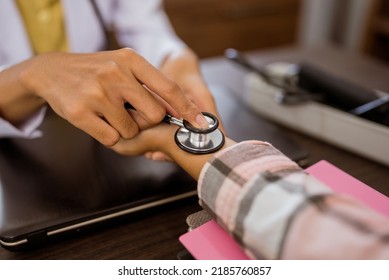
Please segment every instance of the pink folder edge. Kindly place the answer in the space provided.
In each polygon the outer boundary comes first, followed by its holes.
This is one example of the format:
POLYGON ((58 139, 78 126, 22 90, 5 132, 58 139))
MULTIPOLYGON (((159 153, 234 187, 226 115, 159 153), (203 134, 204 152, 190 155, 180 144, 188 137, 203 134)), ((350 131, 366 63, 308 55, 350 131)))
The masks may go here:
POLYGON ((325 160, 322 160, 306 169, 307 172, 331 188, 334 192, 347 195, 353 197, 371 208, 384 215, 389 217, 389 197, 386 196, 348 174, 325 160))
POLYGON ((204 260, 245 260, 249 259, 236 241, 213 220, 212 220, 179 237, 180 242, 187 248, 194 258, 204 260))
MULTIPOLYGON (((249 259, 237 242, 214 221, 212 220, 193 230, 180 236, 179 240, 195 259, 204 260, 242 260, 249 259)), ((322 160, 306 169, 306 172, 327 185, 335 192, 351 196, 373 209, 389 218, 389 198, 353 177, 325 160, 322 160)))

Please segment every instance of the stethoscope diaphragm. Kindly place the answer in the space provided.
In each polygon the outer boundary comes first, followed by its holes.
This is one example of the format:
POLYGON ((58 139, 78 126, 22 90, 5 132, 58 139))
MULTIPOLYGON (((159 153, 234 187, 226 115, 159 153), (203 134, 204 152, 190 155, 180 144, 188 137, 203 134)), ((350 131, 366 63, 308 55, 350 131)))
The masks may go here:
POLYGON ((224 145, 225 139, 224 134, 218 129, 219 123, 218 119, 212 114, 207 112, 203 112, 204 117, 205 117, 209 124, 209 127, 205 129, 196 128, 186 121, 185 120, 181 121, 168 115, 165 117, 165 121, 171 124, 179 125, 177 126, 181 127, 176 131, 175 136, 175 142, 181 149, 190 153, 197 154, 206 154, 214 152, 220 149, 224 145))

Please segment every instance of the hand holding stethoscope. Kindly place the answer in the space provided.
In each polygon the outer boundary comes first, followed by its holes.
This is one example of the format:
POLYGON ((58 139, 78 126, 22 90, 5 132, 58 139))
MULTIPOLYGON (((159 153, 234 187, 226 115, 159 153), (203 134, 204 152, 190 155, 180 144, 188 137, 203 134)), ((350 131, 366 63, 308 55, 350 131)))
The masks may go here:
MULTIPOLYGON (((181 120, 174 117, 168 114, 164 117, 163 122, 173 125, 177 125, 179 127, 175 134, 175 141, 178 146, 183 150, 190 153, 195 154, 206 154, 214 152, 220 149, 224 145, 225 139, 224 135, 219 128, 219 122, 216 116, 208 112, 203 112, 204 117, 205 117, 209 124, 209 127, 205 129, 197 128, 193 126, 185 120, 181 120)), ((126 109, 136 109, 126 101, 125 106, 126 109)))

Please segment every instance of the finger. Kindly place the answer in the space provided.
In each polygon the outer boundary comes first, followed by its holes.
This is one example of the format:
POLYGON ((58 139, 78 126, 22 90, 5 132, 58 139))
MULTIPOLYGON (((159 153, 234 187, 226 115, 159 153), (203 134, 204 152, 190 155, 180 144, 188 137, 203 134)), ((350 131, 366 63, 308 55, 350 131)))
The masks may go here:
POLYGON ((211 96, 210 96, 207 98, 200 98, 196 96, 196 98, 194 98, 193 102, 197 104, 202 111, 209 112, 216 116, 219 121, 219 125, 218 128, 225 134, 226 134, 225 127, 224 129, 223 121, 221 117, 217 108, 217 104, 214 101, 213 97, 211 96))
POLYGON ((130 139, 136 136, 139 131, 139 127, 137 123, 131 116, 124 107, 124 105, 115 106, 112 104, 107 104, 103 115, 105 120, 114 128, 118 131, 121 137, 125 139, 130 139))
POLYGON ((153 126, 149 121, 144 118, 142 114, 135 110, 131 109, 127 111, 128 113, 131 117, 136 123, 138 127, 141 131, 149 128, 153 126))
POLYGON ((215 101, 214 97, 205 84, 201 81, 196 83, 190 87, 190 89, 185 92, 185 93, 191 101, 195 103, 202 111, 209 112, 213 114, 218 118, 219 122, 219 128, 222 132, 226 134, 226 132, 223 124, 223 120, 222 120, 218 111, 216 102, 215 101))
POLYGON ((115 144, 115 145, 110 148, 121 155, 131 156, 135 156, 142 155, 144 152, 142 145, 139 141, 133 140, 126 140, 122 138, 115 144))
POLYGON ((142 57, 138 55, 133 51, 127 49, 127 59, 131 60, 130 72, 133 73, 138 80, 146 85, 150 89, 161 97, 183 118, 192 124, 197 127, 206 128, 210 126, 195 104, 185 97, 177 84, 165 76, 142 57))
POLYGON ((99 81, 101 88, 99 94, 95 94, 94 98, 88 101, 90 105, 108 121, 120 134, 125 139, 131 139, 138 133, 140 124, 138 124, 136 119, 131 118, 124 106, 126 100, 137 110, 138 114, 142 114, 142 121, 148 124, 147 126, 143 125, 145 127, 149 127, 158 123, 164 118, 166 112, 163 106, 135 79, 133 75, 128 75, 123 71, 121 66, 112 62, 107 66, 105 71, 101 70, 99 74, 99 81))
POLYGON ((174 117, 179 118, 180 118, 180 115, 161 97, 155 93, 145 85, 143 85, 153 96, 165 109, 166 113, 174 117))
POLYGON ((155 151, 156 152, 146 153, 145 156, 147 155, 148 158, 153 160, 156 161, 173 162, 173 160, 168 156, 164 153, 163 152, 155 151))
POLYGON ((152 158, 153 152, 146 152, 144 155, 144 157, 150 160, 152 160, 152 158))
MULTIPOLYGON (((200 109, 191 101, 184 95, 178 85, 172 81, 164 77, 160 77, 160 80, 156 86, 152 83, 148 83, 148 81, 143 81, 151 90, 157 94, 164 100, 178 113, 180 117, 186 120, 195 126, 201 128, 208 128, 209 124, 201 113, 200 109)), ((158 77, 153 82, 157 81, 158 77)))
POLYGON ((101 87, 97 90, 94 91, 94 95, 88 101, 88 107, 93 108, 92 110, 112 127, 125 139, 130 139, 138 133, 139 129, 135 122, 127 112, 127 111, 124 107, 124 103, 123 99, 114 87, 110 86, 105 83, 101 83, 101 87))
POLYGON ((112 146, 116 144, 119 140, 120 136, 119 132, 98 116, 93 114, 88 115, 90 116, 85 116, 81 122, 72 124, 84 131, 94 138, 102 144, 106 146, 112 146))
POLYGON ((146 123, 146 127, 151 127, 149 126, 155 125, 161 122, 164 117, 166 113, 165 107, 161 104, 162 103, 153 96, 147 89, 140 84, 135 79, 131 83, 132 87, 121 88, 120 91, 122 91, 121 95, 131 104, 131 106, 135 108, 136 112, 136 116, 139 116, 139 118, 133 118, 141 128, 142 124, 137 122, 140 119, 146 123))

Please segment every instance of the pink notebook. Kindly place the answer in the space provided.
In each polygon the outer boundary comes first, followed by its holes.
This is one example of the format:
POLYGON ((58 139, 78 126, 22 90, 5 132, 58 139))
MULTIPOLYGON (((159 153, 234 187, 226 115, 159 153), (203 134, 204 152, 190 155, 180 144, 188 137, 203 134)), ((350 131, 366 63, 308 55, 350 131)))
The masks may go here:
MULTIPOLYGON (((194 258, 204 260, 229 260, 248 259, 248 258, 237 243, 214 221, 211 221, 183 235, 179 238, 180 242, 184 245, 194 258)), ((389 217, 389 198, 356 179, 328 162, 323 160, 306 169, 306 171, 330 187, 336 192, 352 196, 379 212, 389 217)))

